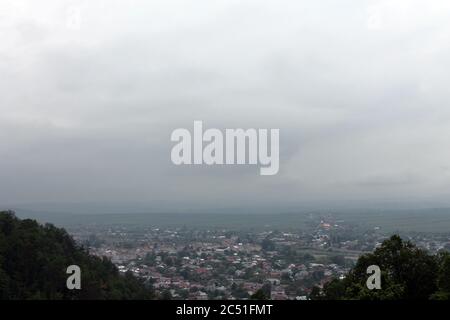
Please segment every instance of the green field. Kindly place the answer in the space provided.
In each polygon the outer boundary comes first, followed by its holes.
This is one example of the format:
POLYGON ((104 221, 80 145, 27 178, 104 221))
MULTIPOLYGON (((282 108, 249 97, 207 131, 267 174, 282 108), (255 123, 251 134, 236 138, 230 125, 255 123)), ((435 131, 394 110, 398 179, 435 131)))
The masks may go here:
POLYGON ((307 212, 301 213, 272 214, 240 213, 145 213, 102 214, 76 213, 54 213, 23 211, 18 211, 17 215, 22 218, 31 218, 43 222, 49 222, 58 226, 67 227, 83 225, 119 225, 179 227, 216 228, 261 229, 307 229, 315 226, 322 217, 329 218, 345 225, 355 225, 365 228, 379 227, 381 231, 392 232, 399 231, 434 232, 439 233, 450 232, 450 208, 442 209, 406 210, 355 210, 343 212, 311 213, 307 212))

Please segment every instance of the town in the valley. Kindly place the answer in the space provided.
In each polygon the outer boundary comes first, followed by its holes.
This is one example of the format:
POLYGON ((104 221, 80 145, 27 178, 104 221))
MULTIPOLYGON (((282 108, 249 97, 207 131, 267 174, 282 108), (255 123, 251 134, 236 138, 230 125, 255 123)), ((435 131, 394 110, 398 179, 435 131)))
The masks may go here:
MULTIPOLYGON (((308 300, 313 292, 332 279, 345 277, 360 255, 372 251, 392 234, 378 227, 366 227, 349 224, 329 217, 317 216, 311 218, 306 227, 297 229, 293 226, 285 230, 278 228, 236 228, 177 226, 168 227, 147 225, 82 225, 69 229, 70 233, 94 255, 109 257, 121 273, 130 272, 142 279, 162 299, 250 299, 259 293, 263 293, 267 299, 282 300, 308 300)), ((404 238, 432 252, 443 250, 450 250, 450 233, 418 233, 402 233, 404 238)))

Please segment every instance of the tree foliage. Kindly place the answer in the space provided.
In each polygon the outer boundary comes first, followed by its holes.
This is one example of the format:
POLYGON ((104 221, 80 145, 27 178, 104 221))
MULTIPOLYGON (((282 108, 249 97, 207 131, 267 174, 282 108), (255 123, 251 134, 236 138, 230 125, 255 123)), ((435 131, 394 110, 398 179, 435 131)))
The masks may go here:
POLYGON ((336 279, 326 284, 319 295, 316 290, 313 298, 334 300, 347 299, 380 300, 411 299, 448 299, 450 295, 450 256, 447 252, 436 255, 431 255, 425 250, 417 247, 408 241, 403 241, 399 236, 394 235, 373 252, 362 256, 358 260, 356 265, 343 280, 336 279), (382 288, 378 290, 369 290, 366 285, 368 276, 367 269, 371 265, 376 265, 380 267, 382 288))
POLYGON ((78 245, 64 229, 57 228, 50 224, 40 225, 36 221, 27 219, 23 220, 17 219, 12 211, 0 212, 0 299, 147 299, 152 298, 152 293, 136 278, 130 274, 121 275, 109 259, 90 255, 84 248, 78 245), (69 290, 66 286, 67 277, 66 270, 69 265, 78 265, 81 270, 81 290, 69 290))

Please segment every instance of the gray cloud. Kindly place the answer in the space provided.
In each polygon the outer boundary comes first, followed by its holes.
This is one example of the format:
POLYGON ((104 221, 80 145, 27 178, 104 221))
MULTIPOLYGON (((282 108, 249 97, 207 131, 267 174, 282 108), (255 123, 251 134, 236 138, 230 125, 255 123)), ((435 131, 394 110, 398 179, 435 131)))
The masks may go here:
POLYGON ((0 22, 2 40, 0 47, 0 160, 0 203, 15 204, 34 202, 134 202, 164 209, 236 207, 332 202, 405 201, 410 198, 441 202, 448 198, 450 147, 450 110, 447 106, 450 59, 450 4, 446 1, 319 1, 151 1, 64 1, 2 1, 0 22), (175 167, 170 161, 170 132, 177 127, 192 128, 193 120, 203 120, 206 127, 229 128, 281 128, 280 174, 261 178, 256 167, 175 167))

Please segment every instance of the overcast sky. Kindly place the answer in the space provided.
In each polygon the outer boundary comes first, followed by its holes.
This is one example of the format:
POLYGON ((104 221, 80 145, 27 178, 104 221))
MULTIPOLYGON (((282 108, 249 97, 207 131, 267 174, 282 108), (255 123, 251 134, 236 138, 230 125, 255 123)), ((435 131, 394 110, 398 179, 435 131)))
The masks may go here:
POLYGON ((225 0, 81 1, 40 1, 2 0, 0 5, 0 202, 2 206, 35 203, 139 203, 156 209, 181 211, 185 208, 275 207, 330 203, 354 203, 419 202, 437 206, 450 204, 450 63, 450 0, 300 1, 225 0), (170 159, 170 133, 181 126, 192 130, 193 120, 203 120, 205 128, 280 128, 280 171, 276 176, 260 176, 258 166, 174 166, 170 159))

